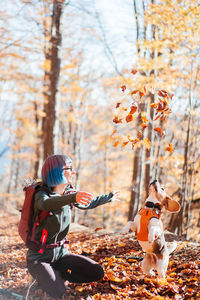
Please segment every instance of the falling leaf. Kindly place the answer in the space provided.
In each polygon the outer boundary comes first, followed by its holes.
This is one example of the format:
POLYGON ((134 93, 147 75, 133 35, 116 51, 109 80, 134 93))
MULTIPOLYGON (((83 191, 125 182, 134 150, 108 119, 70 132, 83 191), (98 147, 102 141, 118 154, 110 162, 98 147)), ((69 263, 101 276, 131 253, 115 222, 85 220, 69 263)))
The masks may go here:
POLYGON ((159 112, 164 110, 165 108, 165 103, 161 100, 156 107, 156 110, 159 112))
POLYGON ((119 141, 116 141, 113 145, 113 147, 117 147, 119 145, 119 141))
POLYGON ((144 95, 144 93, 140 91, 139 92, 140 100, 144 95))
POLYGON ((131 138, 130 139, 130 135, 127 136, 127 137, 130 142, 134 142, 136 140, 131 138))
POLYGON ((134 90, 133 92, 132 90, 130 94, 133 95, 139 92, 139 90, 134 90))
POLYGON ((130 107, 130 113, 134 114, 137 110, 138 106, 136 102, 133 102, 130 107))
POLYGON ((118 102, 116 104, 116 108, 118 108, 121 104, 122 103, 118 102))
POLYGON ((139 138, 137 138, 133 140, 132 143, 132 149, 134 149, 134 146, 139 142, 139 138))
POLYGON ((168 97, 168 93, 164 90, 159 90, 158 93, 158 95, 165 98, 166 97, 168 97))
POLYGON ((124 147, 130 142, 128 141, 122 143, 122 147, 124 147))
POLYGON ((159 103, 151 103, 150 106, 151 107, 155 109, 156 109, 156 108, 158 104, 159 103))
POLYGON ((169 107, 167 108, 166 108, 164 112, 165 114, 166 115, 171 113, 171 109, 169 107))
POLYGON ((142 125, 142 129, 143 131, 148 127, 147 123, 144 123, 143 121, 142 125))
POLYGON ((142 129, 143 131, 149 126, 147 124, 148 120, 143 112, 141 116, 142 124, 142 129))
POLYGON ((121 88, 123 93, 126 89, 126 85, 122 85, 121 88))
POLYGON ((117 131, 118 130, 114 129, 111 135, 111 137, 117 132, 117 131))
POLYGON ((158 132, 162 138, 164 135, 164 133, 160 127, 156 127, 155 129, 154 127, 154 131, 158 132))
POLYGON ((132 69, 131 73, 134 75, 138 72, 136 71, 138 70, 132 69))
POLYGON ((96 227, 94 231, 96 232, 104 229, 102 228, 104 227, 97 227, 97 229, 96 227))
POLYGON ((167 151, 171 153, 174 151, 173 146, 171 143, 168 143, 168 146, 164 149, 167 151))
POLYGON ((161 116, 162 115, 158 115, 153 121, 154 121, 158 120, 161 116))
POLYGON ((147 123, 148 121, 148 120, 144 114, 142 114, 141 119, 143 123, 147 123))
POLYGON ((133 115, 130 113, 126 116, 126 121, 127 123, 133 121, 134 119, 133 115))
POLYGON ((113 120, 114 123, 119 124, 117 123, 122 123, 123 122, 122 119, 121 119, 117 116, 115 116, 113 120))

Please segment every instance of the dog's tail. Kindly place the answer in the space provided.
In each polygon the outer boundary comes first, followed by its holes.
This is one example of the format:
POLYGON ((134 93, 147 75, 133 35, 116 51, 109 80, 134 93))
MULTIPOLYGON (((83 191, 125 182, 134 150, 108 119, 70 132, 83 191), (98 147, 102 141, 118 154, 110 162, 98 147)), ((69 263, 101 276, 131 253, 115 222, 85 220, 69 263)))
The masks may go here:
POLYGON ((170 255, 174 250, 175 250, 177 246, 177 242, 175 241, 171 242, 173 243, 168 243, 168 246, 167 247, 170 255))

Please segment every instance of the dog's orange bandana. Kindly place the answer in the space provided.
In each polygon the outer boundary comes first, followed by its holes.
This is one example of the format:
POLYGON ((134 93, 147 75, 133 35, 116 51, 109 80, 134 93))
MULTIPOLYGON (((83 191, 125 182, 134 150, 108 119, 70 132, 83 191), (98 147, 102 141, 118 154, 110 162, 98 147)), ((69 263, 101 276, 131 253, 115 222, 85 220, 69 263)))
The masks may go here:
POLYGON ((160 217, 160 212, 156 211, 158 210, 153 210, 146 208, 141 208, 138 213, 141 217, 140 222, 140 229, 139 233, 136 234, 138 240, 141 241, 148 241, 148 225, 149 221, 151 218, 155 218, 159 219, 160 217))

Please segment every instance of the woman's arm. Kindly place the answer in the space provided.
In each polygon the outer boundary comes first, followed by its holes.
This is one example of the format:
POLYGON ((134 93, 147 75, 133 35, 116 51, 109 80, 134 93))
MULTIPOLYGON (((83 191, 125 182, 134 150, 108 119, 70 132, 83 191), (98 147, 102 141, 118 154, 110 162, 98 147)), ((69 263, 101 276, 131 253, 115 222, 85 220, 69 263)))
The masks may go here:
POLYGON ((86 206, 89 204, 92 199, 92 195, 90 193, 79 191, 74 193, 63 195, 53 195, 53 194, 49 196, 46 191, 38 191, 35 195, 35 207, 40 210, 50 211, 53 210, 59 209, 66 205, 68 205, 72 203, 75 203, 86 206))
POLYGON ((83 210, 86 209, 92 209, 99 206, 116 200, 117 202, 119 199, 119 192, 117 191, 108 194, 104 194, 99 196, 94 199, 87 205, 82 205, 78 203, 74 203, 74 206, 78 208, 83 210))
POLYGON ((53 210, 60 209, 64 206, 73 203, 75 203, 76 199, 76 193, 61 196, 55 195, 55 197, 52 193, 52 195, 48 195, 47 193, 43 191, 40 191, 35 194, 35 207, 40 210, 50 211, 53 210))

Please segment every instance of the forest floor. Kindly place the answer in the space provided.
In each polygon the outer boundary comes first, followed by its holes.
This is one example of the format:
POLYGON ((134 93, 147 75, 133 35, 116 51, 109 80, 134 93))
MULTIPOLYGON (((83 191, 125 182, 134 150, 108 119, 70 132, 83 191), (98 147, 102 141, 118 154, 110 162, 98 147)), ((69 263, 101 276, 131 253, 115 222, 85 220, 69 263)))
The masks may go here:
MULTIPOLYGON (((169 242, 174 239, 178 240, 178 244, 177 248, 171 256, 167 273, 166 279, 161 279, 144 275, 141 270, 140 264, 144 254, 136 240, 133 234, 108 233, 99 228, 92 230, 74 230, 73 226, 69 235, 71 251, 75 253, 85 255, 93 259, 98 262, 103 266, 105 273, 103 280, 94 283, 86 284, 69 284, 70 290, 69 300, 88 299, 86 300, 109 299, 177 299, 200 299, 200 244, 195 242, 185 241, 173 235, 168 234, 166 238, 169 242)), ((26 249, 18 235, 17 228, 19 217, 6 214, 0 214, 0 240, 1 244, 0 259, 0 300, 19 299, 21 298, 7 294, 2 294, 2 290, 25 296, 32 279, 28 273, 26 268, 25 261, 26 249)), ((40 290, 35 283, 30 290, 28 300, 54 300, 40 290)))

